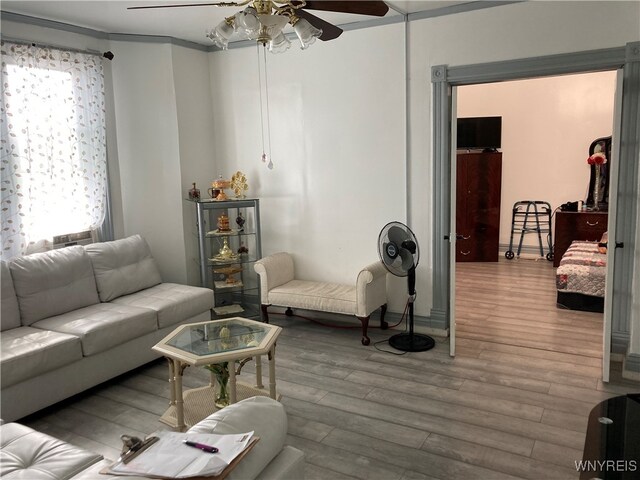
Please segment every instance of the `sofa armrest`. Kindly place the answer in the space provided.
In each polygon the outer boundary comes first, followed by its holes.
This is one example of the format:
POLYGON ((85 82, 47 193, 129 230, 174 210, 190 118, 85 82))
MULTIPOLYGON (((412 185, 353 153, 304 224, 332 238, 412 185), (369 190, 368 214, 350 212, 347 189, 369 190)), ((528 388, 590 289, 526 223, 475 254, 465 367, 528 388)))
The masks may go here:
POLYGON ((386 282, 386 277, 387 271, 382 263, 379 261, 371 264, 361 270, 358 275, 356 282, 356 315, 359 317, 368 317, 374 310, 387 303, 386 282))
POLYGON ((261 304, 268 304, 268 295, 270 290, 276 287, 284 284, 294 279, 294 268, 293 259, 290 254, 283 252, 270 255, 259 260, 255 263, 254 268, 260 277, 261 299, 261 304))

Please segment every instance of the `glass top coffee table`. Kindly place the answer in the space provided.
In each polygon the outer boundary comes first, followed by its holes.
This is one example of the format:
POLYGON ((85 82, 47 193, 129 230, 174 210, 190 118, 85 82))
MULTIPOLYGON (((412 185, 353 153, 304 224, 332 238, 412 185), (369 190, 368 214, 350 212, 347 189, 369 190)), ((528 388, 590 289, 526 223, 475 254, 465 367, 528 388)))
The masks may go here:
POLYGON ((264 395, 276 399, 275 361, 275 345, 282 328, 277 326, 238 317, 220 320, 180 325, 151 349, 166 357, 169 362, 170 407, 160 420, 178 431, 183 431, 187 425, 191 426, 215 411, 214 399, 215 391, 215 376, 212 372, 210 386, 182 392, 182 378, 185 368, 189 366, 204 366, 229 362, 229 403, 235 403, 238 399, 258 395, 264 395), (256 387, 236 382, 236 361, 254 358, 256 365, 256 387), (261 355, 268 355, 269 363, 269 391, 264 390, 262 382, 261 355))

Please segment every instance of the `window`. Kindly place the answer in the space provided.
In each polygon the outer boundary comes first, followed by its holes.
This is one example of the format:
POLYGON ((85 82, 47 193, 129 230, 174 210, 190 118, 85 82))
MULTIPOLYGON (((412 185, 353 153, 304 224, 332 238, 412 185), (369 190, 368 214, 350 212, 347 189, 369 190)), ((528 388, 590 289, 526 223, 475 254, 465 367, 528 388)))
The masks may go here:
POLYGON ((105 215, 107 184, 105 109, 103 71, 100 56, 26 44, 2 42, 0 50, 2 57, 2 89, 0 111, 1 143, 0 147, 2 251, 1 256, 5 260, 24 254, 29 246, 57 235, 97 228, 103 223, 105 215))

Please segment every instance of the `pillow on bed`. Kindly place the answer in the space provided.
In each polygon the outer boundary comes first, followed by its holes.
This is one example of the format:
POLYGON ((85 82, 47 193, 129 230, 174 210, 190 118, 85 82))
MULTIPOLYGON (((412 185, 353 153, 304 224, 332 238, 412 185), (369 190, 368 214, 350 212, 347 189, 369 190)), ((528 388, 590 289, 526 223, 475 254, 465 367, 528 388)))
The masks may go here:
POLYGON ((598 249, 600 254, 606 254, 607 252, 608 236, 608 232, 604 232, 603 235, 598 244, 598 249))

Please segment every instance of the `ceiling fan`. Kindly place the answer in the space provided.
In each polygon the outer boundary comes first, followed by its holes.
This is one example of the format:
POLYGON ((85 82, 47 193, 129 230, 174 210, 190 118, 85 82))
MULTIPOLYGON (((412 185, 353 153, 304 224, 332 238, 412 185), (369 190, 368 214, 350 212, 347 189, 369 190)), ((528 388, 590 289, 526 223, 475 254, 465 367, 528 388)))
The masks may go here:
POLYGON ((344 30, 308 12, 307 10, 317 10, 377 16, 384 16, 390 8, 382 1, 361 1, 289 0, 285 1, 269 0, 247 0, 239 2, 221 2, 140 6, 128 7, 129 10, 207 6, 226 7, 246 7, 242 10, 227 18, 206 34, 219 48, 226 49, 233 34, 239 39, 252 39, 265 46, 273 53, 278 53, 288 49, 291 43, 283 33, 284 28, 288 23, 292 26, 301 44, 301 48, 305 49, 314 42, 316 38, 325 41, 337 38, 344 30))

